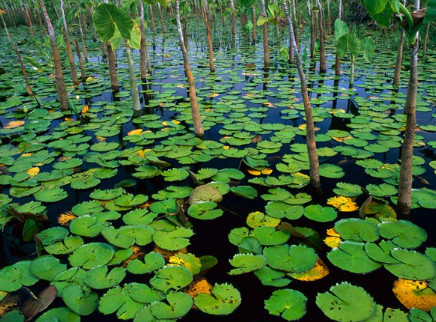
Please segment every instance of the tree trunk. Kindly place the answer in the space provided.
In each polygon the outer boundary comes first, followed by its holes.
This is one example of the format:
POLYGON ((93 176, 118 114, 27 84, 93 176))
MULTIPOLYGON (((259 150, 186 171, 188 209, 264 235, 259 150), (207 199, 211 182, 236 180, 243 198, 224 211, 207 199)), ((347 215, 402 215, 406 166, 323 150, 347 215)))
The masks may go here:
POLYGON ((75 44, 76 50, 79 60, 82 81, 85 82, 87 77, 86 76, 85 68, 84 67, 83 60, 81 55, 80 48, 79 44, 77 40, 75 40, 75 44))
POLYGON ((399 190, 397 207, 400 214, 406 214, 410 213, 411 203, 411 194, 413 177, 412 174, 412 162, 414 138, 416 123, 416 101, 418 81, 418 71, 417 67, 418 63, 418 53, 419 45, 417 39, 416 42, 413 46, 411 51, 410 68, 410 73, 404 112, 406 115, 406 126, 403 143, 401 151, 401 159, 399 183, 399 190))
POLYGON ((393 84, 394 88, 398 88, 400 83, 403 54, 403 50, 405 38, 405 33, 403 30, 401 33, 400 41, 399 41, 397 54, 395 68, 394 73, 393 84))
POLYGON ((319 68, 320 73, 325 73, 326 71, 326 62, 325 41, 325 33, 323 21, 323 9, 322 5, 321 0, 318 0, 319 14, 319 29, 320 57, 320 70, 319 68))
POLYGON ((20 65, 23 76, 25 81, 27 94, 30 96, 33 96, 34 94, 31 89, 28 79, 27 74, 24 67, 20 53, 16 44, 15 42, 14 45, 14 49, 17 55, 20 65))
POLYGON ((331 19, 330 4, 330 0, 327 0, 327 29, 328 35, 331 35, 332 34, 331 25, 331 19))
POLYGON ((427 49, 427 45, 429 40, 429 33, 430 27, 430 23, 428 23, 427 26, 426 33, 425 35, 423 49, 422 60, 425 61, 427 49))
POLYGON ((34 36, 33 26, 32 19, 30 12, 30 9, 27 5, 25 9, 25 10, 27 18, 28 18, 30 31, 31 35, 34 36))
POLYGON ((140 64, 141 78, 142 82, 146 82, 146 73, 147 75, 146 66, 146 60, 145 49, 146 43, 145 36, 144 15, 144 5, 141 0, 139 4, 140 8, 140 23, 141 37, 140 46, 141 44, 140 53, 140 60, 141 60, 140 64))
POLYGON ((78 84, 78 79, 76 70, 74 62, 74 57, 72 51, 71 44, 69 40, 68 28, 67 26, 64 9, 63 4, 63 0, 60 0, 60 5, 61 13, 63 24, 65 41, 67 49, 68 57, 71 70, 72 78, 74 84, 78 84))
POLYGON ((189 96, 191 105, 191 109, 193 121, 194 132, 197 137, 204 137, 204 130, 202 124, 200 113, 198 105, 194 80, 189 64, 188 54, 184 45, 183 35, 182 30, 180 19, 179 0, 176 0, 176 18, 178 30, 180 46, 182 51, 184 64, 185 72, 188 82, 189 90, 189 96))
POLYGON ((222 3, 220 7, 221 19, 221 25, 224 30, 225 25, 224 14, 224 6, 222 3))
POLYGON ((152 28, 153 34, 157 33, 156 32, 156 30, 154 18, 153 9, 152 5, 149 5, 150 17, 152 28))
POLYGON ((107 42, 108 62, 110 77, 111 83, 111 87, 114 92, 118 92, 119 88, 117 75, 116 70, 116 61, 115 54, 110 43, 108 42, 107 42))
POLYGON ((160 22, 161 24, 162 33, 166 33, 166 30, 163 17, 162 11, 160 3, 157 3, 158 10, 160 22))
POLYGON ((355 64, 355 57, 356 56, 352 55, 351 62, 351 69, 349 83, 349 87, 350 89, 353 88, 354 84, 354 80, 355 64))
POLYGON ((288 25, 294 49, 294 52, 297 64, 297 69, 299 74, 301 87, 301 92, 303 100, 304 107, 306 120, 306 141, 308 153, 310 170, 310 180, 312 187, 317 188, 321 187, 319 172, 319 164, 316 147, 314 122, 309 98, 307 88, 305 75, 303 69, 302 62, 298 51, 296 51, 296 44, 293 25, 289 14, 289 10, 287 5, 286 0, 282 0, 285 13, 288 23, 288 25))
POLYGON ((12 42, 7 26, 4 19, 4 14, 0 14, 0 18, 1 17, 4 28, 9 42, 12 42))
POLYGON ((47 27, 48 30, 54 65, 55 73, 55 81, 58 97, 62 111, 67 111, 69 108, 69 103, 68 96, 66 88, 62 68, 61 61, 57 47, 56 40, 53 27, 45 6, 43 0, 39 0, 40 4, 47 27))
MULTIPOLYGON (((263 39, 264 59, 264 66, 267 67, 270 65, 269 45, 268 42, 268 23, 265 23, 263 26, 263 39)), ((266 17, 266 13, 265 0, 261 0, 262 11, 262 15, 265 17, 266 17)))
POLYGON ((184 42, 186 50, 188 50, 188 34, 187 23, 187 19, 185 16, 183 19, 183 32, 184 42))
POLYGON ((207 35, 208 51, 210 70, 211 72, 215 72, 214 58, 213 53, 213 48, 211 36, 211 31, 210 14, 208 4, 207 5, 207 0, 203 0, 203 14, 206 27, 207 35))
POLYGON ((252 9, 252 16, 253 32, 253 41, 256 42, 257 21, 256 14, 256 10, 253 4, 252 9))
MULTIPOLYGON (((82 28, 82 22, 83 22, 82 18, 81 20, 79 15, 79 28, 79 29, 81 37, 81 41, 83 50, 84 57, 86 62, 88 62, 89 61, 87 51, 84 35, 82 28)), ((84 25, 86 25, 86 23, 83 24, 84 25)))
POLYGON ((234 0, 230 0, 231 16, 232 36, 233 34, 233 37, 236 33, 236 18, 235 11, 234 0))
POLYGON ((313 11, 312 14, 310 16, 310 34, 311 38, 310 47, 310 53, 311 59, 313 59, 315 47, 315 39, 316 37, 314 27, 314 16, 313 11))
POLYGON ((131 56, 131 52, 129 44, 126 41, 126 54, 128 62, 129 70, 129 76, 131 88, 132 98, 133 110, 136 111, 140 111, 141 107, 139 99, 139 94, 137 86, 135 77, 133 61, 131 56))
MULTIPOLYGON (((337 52, 335 55, 335 74, 336 76, 340 76, 340 72, 341 64, 340 59, 338 57, 337 52)), ((338 19, 341 19, 342 21, 342 9, 341 11, 342 4, 342 0, 339 0, 338 13, 338 19)))

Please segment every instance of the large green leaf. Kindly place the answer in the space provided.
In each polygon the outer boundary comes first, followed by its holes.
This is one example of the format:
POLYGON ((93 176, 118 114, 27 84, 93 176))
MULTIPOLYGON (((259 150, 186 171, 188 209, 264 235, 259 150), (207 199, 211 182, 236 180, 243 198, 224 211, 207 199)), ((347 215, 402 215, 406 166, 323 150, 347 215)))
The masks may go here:
POLYGON ((336 19, 334 24, 335 32, 335 36, 337 42, 341 36, 342 37, 344 35, 349 33, 349 29, 347 23, 339 19, 336 19))
POLYGON ((425 24, 430 23, 436 20, 436 0, 427 0, 427 9, 426 14, 424 18, 423 24, 425 24))
POLYGON ((280 316, 284 319, 288 321, 292 321, 301 319, 306 313, 306 307, 307 297, 302 293, 298 291, 290 289, 284 289, 280 290, 276 290, 265 302, 265 309, 267 309, 269 313, 276 316, 280 316))
POLYGON ((194 302, 198 309, 205 313, 213 315, 227 315, 231 313, 240 305, 241 301, 241 296, 238 290, 231 285, 227 284, 215 284, 211 291, 211 294, 203 293, 198 294, 194 299, 194 302))
POLYGON ((420 280, 428 280, 432 279, 435 275, 436 271, 434 262, 432 261, 426 256, 417 252, 400 249, 391 249, 391 255, 400 262, 397 264, 385 264, 385 268, 397 277, 405 279, 420 280))
POLYGON ((359 39, 354 35, 349 33, 342 36, 338 39, 336 47, 337 49, 337 54, 340 59, 344 57, 349 53, 356 57, 359 53, 361 45, 359 39))
POLYGON ((112 38, 115 32, 116 27, 124 39, 130 39, 133 26, 133 21, 128 14, 121 9, 112 4, 101 3, 95 10, 93 17, 94 26, 99 36, 102 41, 107 41, 112 38))
POLYGON ((237 254, 230 260, 230 264, 236 268, 231 270, 229 273, 231 275, 237 275, 246 273, 257 270, 262 268, 266 265, 266 261, 265 257, 261 255, 245 254, 237 254))
POLYGON ((362 2, 365 7, 368 11, 371 17, 372 17, 383 12, 388 4, 388 1, 386 0, 362 0, 362 2))
POLYGON ((155 276, 150 280, 150 284, 156 289, 166 292, 171 289, 178 290, 186 286, 193 281, 193 277, 191 273, 187 268, 179 266, 166 266, 157 272, 155 276))
POLYGON ((80 315, 89 315, 93 313, 97 307, 99 298, 97 294, 93 292, 84 291, 79 285, 72 284, 65 287, 62 293, 62 298, 67 306, 76 313, 80 315))
POLYGON ((266 257, 268 265, 275 269, 295 273, 301 273, 309 270, 315 266, 318 257, 314 250, 305 246, 300 246, 294 245, 290 246, 285 244, 279 246, 265 247, 262 254, 266 257))
POLYGON ((361 287, 355 286, 345 282, 331 287, 329 292, 319 293, 316 298, 316 304, 328 318, 337 321, 362 321, 374 316, 376 309, 376 304, 371 296, 361 287))

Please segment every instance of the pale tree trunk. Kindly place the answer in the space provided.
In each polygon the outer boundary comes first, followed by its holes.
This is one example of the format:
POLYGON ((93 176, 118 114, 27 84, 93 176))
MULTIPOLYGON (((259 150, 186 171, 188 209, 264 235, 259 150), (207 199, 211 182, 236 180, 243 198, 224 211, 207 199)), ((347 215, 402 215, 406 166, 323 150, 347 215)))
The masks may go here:
MULTIPOLYGON (((417 33, 415 44, 412 46, 411 51, 410 66, 408 86, 404 111, 406 115, 406 126, 403 143, 401 150, 401 159, 399 183, 399 192, 398 196, 397 209, 400 214, 409 214, 411 207, 411 200, 413 175, 412 171, 413 167, 412 163, 414 138, 416 123, 416 101, 418 81, 418 67, 419 33, 417 33)), ((417 0, 415 3, 415 9, 420 10, 420 2, 417 0)))
MULTIPOLYGON (((397 54, 395 67, 393 81, 393 85, 396 90, 399 87, 401 75, 402 62, 403 58, 403 50, 405 38, 405 31, 403 30, 402 29, 401 34, 400 41, 399 41, 397 54)), ((406 0, 404 0, 402 5, 406 5, 406 0)))
POLYGON ((152 5, 149 5, 150 17, 152 28, 153 34, 157 33, 156 32, 156 30, 154 18, 153 9, 152 5))
MULTIPOLYGON (((335 74, 336 76, 340 76, 340 72, 341 64, 340 60, 336 52, 335 59, 335 74)), ((342 19, 342 0, 339 0, 339 4, 338 19, 342 19)))
POLYGON ((74 57, 72 51, 71 44, 69 40, 68 28, 67 26, 64 9, 63 4, 63 0, 60 0, 60 5, 61 13, 63 24, 65 41, 67 49, 68 57, 71 70, 72 78, 74 84, 78 84, 78 79, 76 70, 74 62, 74 57))
POLYGON ((256 15, 256 11, 254 5, 252 7, 252 16, 253 32, 253 41, 256 42, 257 20, 256 15))
POLYGON ((350 89, 353 88, 354 84, 354 80, 355 66, 355 57, 356 56, 352 55, 351 62, 351 70, 349 82, 349 87, 350 89))
POLYGON ((234 0, 230 0, 231 15, 231 19, 232 35, 235 36, 236 32, 236 16, 235 11, 234 0))
POLYGON ((425 35, 423 49, 422 60, 425 61, 427 49, 427 45, 429 40, 429 33, 430 27, 430 23, 428 23, 427 26, 426 33, 425 35))
POLYGON ((32 19, 30 12, 30 9, 27 5, 25 9, 25 10, 27 18, 28 18, 30 31, 31 35, 34 36, 33 26, 32 19))
POLYGON ((4 14, 1 13, 0 16, 1 17, 4 28, 9 42, 12 42, 7 26, 4 19, 4 14))
POLYGON ((331 35, 332 34, 331 25, 331 19, 330 4, 330 0, 327 0, 327 29, 328 35, 331 35))
POLYGON ((75 46, 77 54, 79 61, 81 73, 81 77, 83 82, 85 82, 87 77, 86 76, 85 68, 84 67, 83 60, 81 55, 80 48, 79 44, 77 40, 75 40, 75 46))
POLYGON ((108 64, 112 91, 117 92, 118 92, 119 88, 117 75, 116 70, 116 61, 115 54, 110 43, 108 42, 103 44, 104 47, 107 47, 108 59, 108 64))
POLYGON ((25 70, 19 50, 15 42, 14 45, 14 49, 17 55, 20 65, 23 76, 25 81, 27 94, 30 96, 33 96, 34 94, 31 89, 28 79, 27 74, 25 70))
POLYGON ((186 76, 188 81, 189 91, 189 96, 191 105, 191 109, 193 121, 194 132, 197 137, 204 137, 204 130, 202 124, 200 113, 198 105, 194 80, 189 64, 188 54, 184 45, 183 35, 182 30, 180 19, 179 0, 176 0, 176 18, 178 30, 179 40, 180 46, 182 51, 185 71, 186 76))
POLYGON ((166 30, 163 17, 161 6, 159 3, 157 3, 158 11, 161 25, 162 33, 166 33, 166 30))
POLYGON ((68 96, 66 88, 62 68, 61 61, 57 47, 56 40, 53 27, 45 6, 43 0, 39 0, 40 4, 47 27, 49 36, 53 59, 55 72, 55 81, 58 97, 62 111, 67 111, 69 108, 69 103, 68 96))
POLYGON ((318 4, 319 12, 319 29, 320 57, 320 73, 325 73, 326 71, 326 62, 325 41, 325 34, 323 20, 323 9, 322 5, 321 0, 317 0, 318 4))
MULTIPOLYGON (((270 65, 269 45, 268 42, 268 23, 265 23, 263 26, 263 39, 264 59, 264 66, 267 67, 270 65)), ((266 11, 265 0, 261 0, 262 12, 262 14, 265 18, 266 16, 266 11)))
MULTIPOLYGON (((87 50, 85 42, 84 35, 82 28, 82 20, 79 15, 79 29, 81 37, 81 41, 83 50, 84 57, 86 62, 90 61, 89 60, 88 57, 87 50)), ((86 23, 83 24, 86 25, 86 23)))
POLYGON ((136 111, 140 111, 141 107, 139 99, 139 94, 135 78, 134 68, 133 61, 131 56, 131 52, 129 44, 126 41, 126 54, 128 62, 129 70, 129 76, 131 88, 132 98, 133 110, 136 111))
POLYGON ((207 35, 208 51, 210 70, 211 72, 215 72, 214 58, 213 53, 213 48, 211 36, 211 28, 210 15, 209 8, 207 2, 207 0, 203 0, 203 14, 206 27, 207 35))
POLYGON ((287 19, 292 42, 293 43, 295 58, 296 58, 297 68, 299 74, 301 91, 305 113, 306 121, 306 141, 308 153, 310 170, 310 180, 312 187, 317 188, 321 187, 319 172, 319 163, 317 153, 315 137, 315 130, 314 123, 311 106, 308 94, 306 80, 305 75, 303 69, 302 62, 298 51, 296 51, 296 44, 293 25, 289 13, 289 11, 286 0, 282 0, 285 13, 287 19))
POLYGON ((141 44, 140 53, 140 61, 141 59, 140 66, 141 78, 142 82, 146 82, 146 73, 147 75, 146 66, 146 58, 145 49, 146 43, 145 36, 144 15, 144 5, 141 0, 139 4, 140 8, 140 21, 141 39, 140 46, 141 44))
POLYGON ((188 38, 187 19, 185 16, 183 19, 183 32, 184 42, 186 50, 188 50, 188 38))
POLYGON ((403 54, 403 50, 405 38, 405 33, 403 30, 401 33, 400 41, 399 41, 397 54, 395 67, 393 80, 393 84, 394 88, 398 88, 400 83, 401 73, 403 54))

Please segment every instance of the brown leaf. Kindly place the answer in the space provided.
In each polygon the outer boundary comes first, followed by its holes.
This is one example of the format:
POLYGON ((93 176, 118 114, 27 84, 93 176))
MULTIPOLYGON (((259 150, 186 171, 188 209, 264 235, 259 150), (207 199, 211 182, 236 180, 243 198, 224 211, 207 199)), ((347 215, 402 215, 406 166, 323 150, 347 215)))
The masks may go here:
POLYGON ((40 292, 37 299, 32 298, 25 302, 22 307, 22 311, 26 317, 26 321, 29 321, 35 316, 46 309, 55 299, 57 295, 57 290, 55 286, 50 286, 40 292))

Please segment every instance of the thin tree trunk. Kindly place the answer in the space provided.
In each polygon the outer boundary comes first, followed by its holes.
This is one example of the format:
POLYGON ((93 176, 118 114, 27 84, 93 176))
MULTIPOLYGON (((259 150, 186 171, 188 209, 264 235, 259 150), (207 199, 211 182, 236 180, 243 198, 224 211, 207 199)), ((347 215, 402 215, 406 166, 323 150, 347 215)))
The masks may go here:
POLYGON ((188 54, 184 45, 183 35, 182 30, 180 19, 179 0, 176 0, 176 18, 178 30, 180 46, 182 51, 184 64, 185 72, 188 82, 189 90, 189 96, 191 105, 191 109, 193 121, 194 132, 197 137, 204 137, 204 130, 202 124, 200 113, 198 105, 194 80, 189 64, 188 54))
POLYGON ((154 18, 153 9, 152 5, 149 5, 150 17, 152 28, 153 34, 157 33, 156 32, 156 28, 154 18))
POLYGON ((232 33, 233 37, 236 33, 236 18, 235 11, 234 0, 230 0, 231 16, 232 33))
POLYGON ((108 55, 108 52, 104 42, 101 42, 102 49, 103 59, 106 59, 108 55))
POLYGON ((140 57, 141 63, 140 61, 141 78, 142 82, 146 82, 146 73, 147 75, 146 66, 146 58, 145 49, 146 43, 145 36, 144 15, 144 5, 141 0, 139 4, 140 8, 140 23, 141 37, 140 46, 141 44, 140 51, 140 57))
POLYGON ((166 33, 166 30, 163 17, 161 6, 159 3, 157 3, 158 11, 161 25, 162 33, 166 33))
POLYGON ((40 4, 43 14, 48 30, 51 48, 53 57, 55 73, 55 81, 58 97, 62 111, 67 111, 69 108, 69 103, 68 96, 66 88, 62 68, 61 61, 57 47, 56 40, 53 27, 45 6, 43 0, 39 0, 40 4))
POLYGON ((30 9, 27 5, 25 10, 26 12, 26 13, 29 23, 30 32, 33 37, 34 35, 32 19, 30 12, 30 9))
MULTIPOLYGON (((341 64, 340 60, 336 52, 335 57, 335 74, 336 76, 340 76, 340 72, 341 64)), ((338 19, 342 19, 342 9, 341 11, 342 4, 342 0, 339 0, 339 6, 338 15, 338 19)))
POLYGON ((332 34, 331 25, 331 19, 330 4, 330 0, 327 0, 327 29, 328 35, 331 35, 332 34))
POLYGON ((400 83, 403 54, 403 50, 405 38, 405 33, 403 30, 401 33, 400 41, 399 41, 397 54, 395 67, 393 80, 393 84, 394 88, 398 88, 400 83))
MULTIPOLYGON (((84 37, 84 34, 82 28, 82 24, 83 20, 81 18, 80 20, 80 15, 79 18, 79 29, 81 37, 81 41, 83 50, 84 57, 86 62, 88 62, 89 61, 87 51, 86 45, 84 37)), ((86 25, 86 23, 83 24, 86 25)))
POLYGON ((7 26, 4 19, 4 14, 0 14, 0 18, 1 17, 4 28, 7 35, 7 37, 9 42, 12 42, 7 26))
POLYGON ((108 41, 107 44, 108 60, 109 74, 110 72, 111 87, 114 92, 118 92, 119 88, 117 75, 116 70, 116 61, 115 54, 110 43, 108 41))
POLYGON ((37 14, 37 18, 40 29, 42 29, 43 28, 42 21, 41 17, 40 12, 34 0, 33 0, 33 4, 37 14))
POLYGON ((188 50, 188 34, 187 23, 187 19, 185 16, 183 19, 183 32, 184 42, 186 50, 188 50))
MULTIPOLYGON (((264 59, 264 66, 267 67, 270 65, 269 45, 268 42, 268 23, 265 23, 263 26, 263 39, 264 59)), ((262 14, 265 18, 266 16, 266 11, 265 0, 261 0, 262 10, 262 14)))
POLYGON ((315 37, 314 22, 314 16, 313 11, 312 14, 310 16, 310 33, 311 37, 310 48, 310 55, 312 59, 314 55, 315 45, 315 41, 316 35, 315 37))
MULTIPOLYGON (((401 150, 401 159, 399 183, 399 191, 397 205, 397 209, 400 214, 409 214, 411 207, 413 173, 412 168, 413 170, 413 150, 416 121, 416 102, 418 82, 418 62, 419 40, 419 32, 417 32, 415 42, 411 48, 411 52, 409 76, 408 86, 404 111, 406 115, 406 126, 403 143, 401 150)), ((420 0, 415 0, 415 10, 420 10, 420 0)))
POLYGON ((253 32, 253 41, 256 42, 257 21, 256 14, 256 10, 253 4, 252 9, 252 16, 253 32))
POLYGON ((410 73, 404 112, 406 115, 406 126, 403 143, 401 151, 401 161, 399 183, 399 191, 397 207, 400 214, 407 214, 410 212, 411 204, 411 193, 413 177, 412 174, 412 167, 413 147, 416 122, 416 102, 418 79, 418 72, 417 68, 418 62, 418 52, 419 46, 417 40, 412 49, 410 63, 410 73))
POLYGON ((429 33, 430 27, 430 23, 428 23, 427 26, 426 33, 425 35, 423 49, 422 60, 425 61, 427 49, 427 45, 429 40, 429 33))
POLYGON ((215 72, 214 58, 213 53, 213 48, 211 34, 211 30, 210 15, 209 8, 207 2, 207 0, 203 0, 203 14, 206 27, 207 35, 208 51, 210 70, 211 72, 215 72))
POLYGON ((72 79, 74 84, 78 83, 78 79, 76 70, 74 62, 74 57, 72 51, 71 44, 69 38, 68 29, 66 21, 64 9, 63 4, 63 0, 60 0, 60 5, 61 13, 63 24, 65 41, 67 49, 68 57, 72 75, 72 79))
POLYGON ((76 50, 78 57, 80 66, 81 74, 82 81, 85 82, 87 77, 86 76, 85 68, 84 67, 83 60, 81 55, 80 48, 79 44, 77 40, 75 40, 75 44, 76 50))
POLYGON ((322 5, 321 0, 318 0, 319 14, 319 32, 320 54, 320 70, 319 68, 320 73, 325 73, 326 71, 326 62, 325 41, 325 34, 323 20, 323 9, 322 5))
POLYGON ((349 87, 350 89, 353 88, 354 84, 354 80, 355 66, 355 59, 354 55, 352 55, 351 62, 351 70, 349 83, 349 87))
POLYGON ((223 29, 225 27, 224 12, 224 6, 221 2, 220 10, 221 16, 221 25, 223 29))
POLYGON ((20 65, 23 76, 25 81, 27 94, 30 96, 33 96, 34 94, 31 89, 28 79, 27 74, 25 70, 19 50, 15 42, 14 45, 14 49, 17 55, 20 65))
POLYGON ((128 62, 129 70, 129 76, 131 88, 132 98, 133 110, 136 111, 140 111, 141 107, 139 99, 139 94, 135 78, 134 68, 133 61, 131 56, 131 52, 129 44, 126 41, 126 54, 128 62))
POLYGON ((297 64, 297 69, 299 74, 301 87, 301 92, 303 100, 304 107, 306 120, 306 141, 308 153, 310 170, 310 177, 311 185, 315 188, 320 188, 319 164, 316 147, 314 122, 309 98, 307 88, 306 80, 302 65, 302 62, 298 51, 296 51, 296 44, 293 25, 289 14, 289 10, 287 5, 286 0, 282 0, 285 13, 287 19, 292 42, 293 44, 295 56, 297 64))

